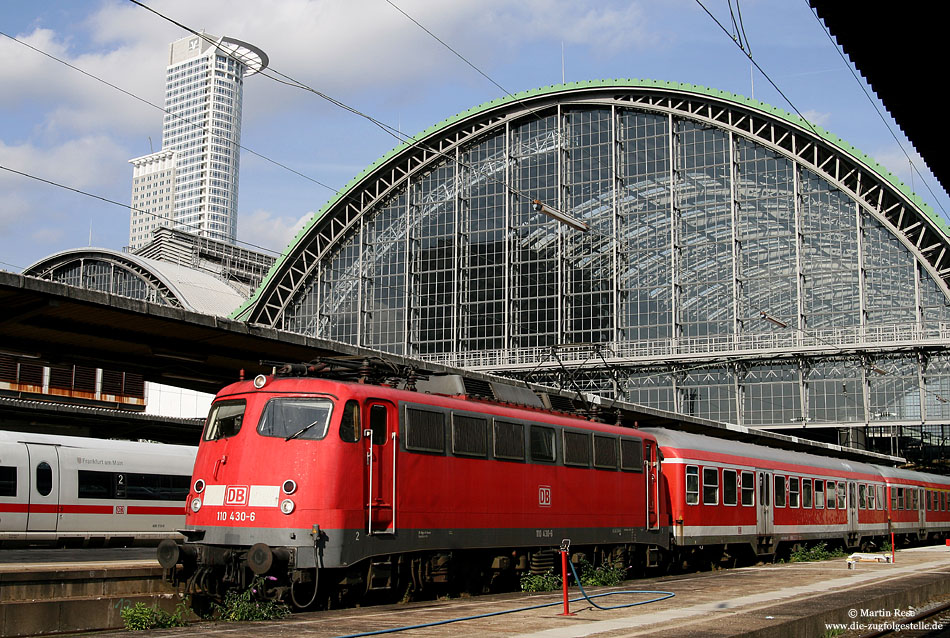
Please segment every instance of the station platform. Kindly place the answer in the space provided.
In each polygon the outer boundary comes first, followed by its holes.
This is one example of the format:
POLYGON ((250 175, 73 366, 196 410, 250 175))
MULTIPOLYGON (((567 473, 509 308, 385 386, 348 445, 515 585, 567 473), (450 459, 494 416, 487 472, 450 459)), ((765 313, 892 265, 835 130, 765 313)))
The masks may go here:
MULTIPOLYGON (((616 588, 597 588, 588 594, 625 589, 673 591, 675 597, 647 605, 602 611, 585 601, 570 604, 575 616, 563 616, 559 593, 498 595, 299 614, 274 622, 236 623, 201 622, 178 630, 162 630, 162 636, 177 636, 280 638, 288 637, 329 638, 433 623, 553 602, 550 607, 401 631, 393 635, 457 638, 495 636, 526 638, 644 637, 657 638, 812 638, 828 635, 861 635, 861 628, 899 619, 905 611, 933 601, 950 599, 950 546, 932 546, 898 551, 895 563, 857 562, 851 570, 844 558, 812 563, 779 564, 636 580, 616 588)), ((624 594, 595 600, 601 606, 622 605, 655 596, 624 594)), ((130 632, 98 632, 98 638, 129 638, 142 635, 130 632)), ((571 589, 572 598, 579 595, 575 588, 571 589)))

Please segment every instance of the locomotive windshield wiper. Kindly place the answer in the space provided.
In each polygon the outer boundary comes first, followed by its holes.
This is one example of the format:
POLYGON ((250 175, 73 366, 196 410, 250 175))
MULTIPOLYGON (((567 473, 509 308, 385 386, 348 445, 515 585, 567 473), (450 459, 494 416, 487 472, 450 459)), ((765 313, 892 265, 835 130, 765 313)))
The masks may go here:
POLYGON ((322 418, 316 420, 299 430, 293 434, 285 438, 285 442, 298 437, 308 431, 308 430, 322 421, 322 418))

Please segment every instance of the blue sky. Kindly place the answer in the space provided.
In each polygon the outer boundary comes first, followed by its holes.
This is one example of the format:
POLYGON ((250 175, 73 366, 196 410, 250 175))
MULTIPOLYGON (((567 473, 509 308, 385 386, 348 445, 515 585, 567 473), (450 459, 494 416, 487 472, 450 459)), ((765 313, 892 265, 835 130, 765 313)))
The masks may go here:
MULTIPOLYGON (((793 110, 694 0, 635 1, 561 0, 392 0, 511 93, 561 82, 586 80, 610 78, 646 78, 698 84, 741 94, 793 110)), ((145 0, 149 6, 189 26, 251 42, 268 53, 272 67, 410 134, 504 94, 383 0, 281 0, 270 3, 242 0, 145 0)), ((128 204, 132 169, 127 160, 160 147, 162 112, 0 35, 0 165, 128 204)), ((737 0, 752 55, 803 115, 867 153, 906 182, 945 218, 949 200, 892 122, 889 130, 804 0, 737 0), (894 130, 932 191, 916 176, 890 130, 894 130)), ((168 44, 185 35, 181 29, 126 0, 4 0, 0 5, 0 30, 149 101, 161 105, 168 44)), ((313 95, 256 75, 246 81, 242 145, 338 189, 365 167, 398 143, 368 122, 313 95)), ((0 268, 17 271, 56 251, 90 245, 122 250, 128 239, 129 210, 0 170, 0 268)), ((332 191, 245 152, 241 161, 238 239, 280 252, 306 217, 330 199, 332 191)), ((731 29, 727 0, 702 0, 708 9, 731 29)))

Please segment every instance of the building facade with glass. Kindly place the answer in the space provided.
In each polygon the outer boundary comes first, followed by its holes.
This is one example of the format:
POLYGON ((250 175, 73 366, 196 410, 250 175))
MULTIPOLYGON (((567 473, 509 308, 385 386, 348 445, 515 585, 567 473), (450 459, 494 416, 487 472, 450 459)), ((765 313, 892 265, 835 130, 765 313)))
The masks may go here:
POLYGON ((950 244, 944 223, 883 168, 836 137, 776 108, 720 91, 672 83, 632 80, 561 85, 496 100, 436 125, 367 168, 321 211, 284 253, 254 297, 233 316, 249 321, 443 363, 623 398, 649 406, 748 426, 806 431, 805 435, 872 447, 887 436, 885 447, 906 444, 890 436, 913 430, 919 438, 942 438, 950 421, 950 244), (587 225, 587 231, 553 219, 552 210, 587 225))
POLYGON ((162 136, 162 151, 131 160, 134 169, 129 247, 134 250, 148 244, 157 225, 164 225, 221 241, 235 242, 236 236, 241 127, 244 78, 265 69, 269 59, 261 50, 240 40, 201 33, 178 40, 170 45, 165 87, 165 112, 162 136), (159 202, 164 207, 152 212, 149 206, 153 193, 145 190, 153 176, 144 169, 170 157, 172 163, 168 189, 159 202))

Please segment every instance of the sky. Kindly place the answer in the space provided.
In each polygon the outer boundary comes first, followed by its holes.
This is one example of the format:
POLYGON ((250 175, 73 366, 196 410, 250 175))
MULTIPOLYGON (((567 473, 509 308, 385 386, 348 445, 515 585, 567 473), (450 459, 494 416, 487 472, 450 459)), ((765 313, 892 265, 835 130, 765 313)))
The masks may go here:
MULTIPOLYGON (((905 182, 945 218, 950 200, 874 96, 841 54, 804 0, 702 0, 703 5, 726 27, 726 34, 695 0, 280 0, 142 0, 146 5, 188 27, 249 42, 266 52, 272 68, 411 135, 455 114, 504 95, 562 82, 620 78, 644 78, 696 84, 741 94, 802 115, 865 152, 905 182), (752 65, 730 34, 736 33, 781 94, 752 65), (403 14, 409 15, 466 59, 461 59, 403 14), (742 30, 734 30, 729 6, 742 12, 742 30), (923 178, 910 170, 912 160, 923 178)), ((168 44, 188 34, 180 27, 127 0, 1 0, 0 17, 0 168, 0 214, 0 268, 17 272, 60 250, 92 246, 121 250, 128 244, 132 168, 128 160, 160 149, 162 112, 141 100, 162 106, 168 44), (91 194, 85 195, 17 174, 13 170, 91 194)), ((239 200, 238 240, 249 247, 280 252, 306 220, 365 167, 400 143, 371 123, 314 94, 256 74, 245 81, 241 145, 269 159, 242 151, 239 200)))

